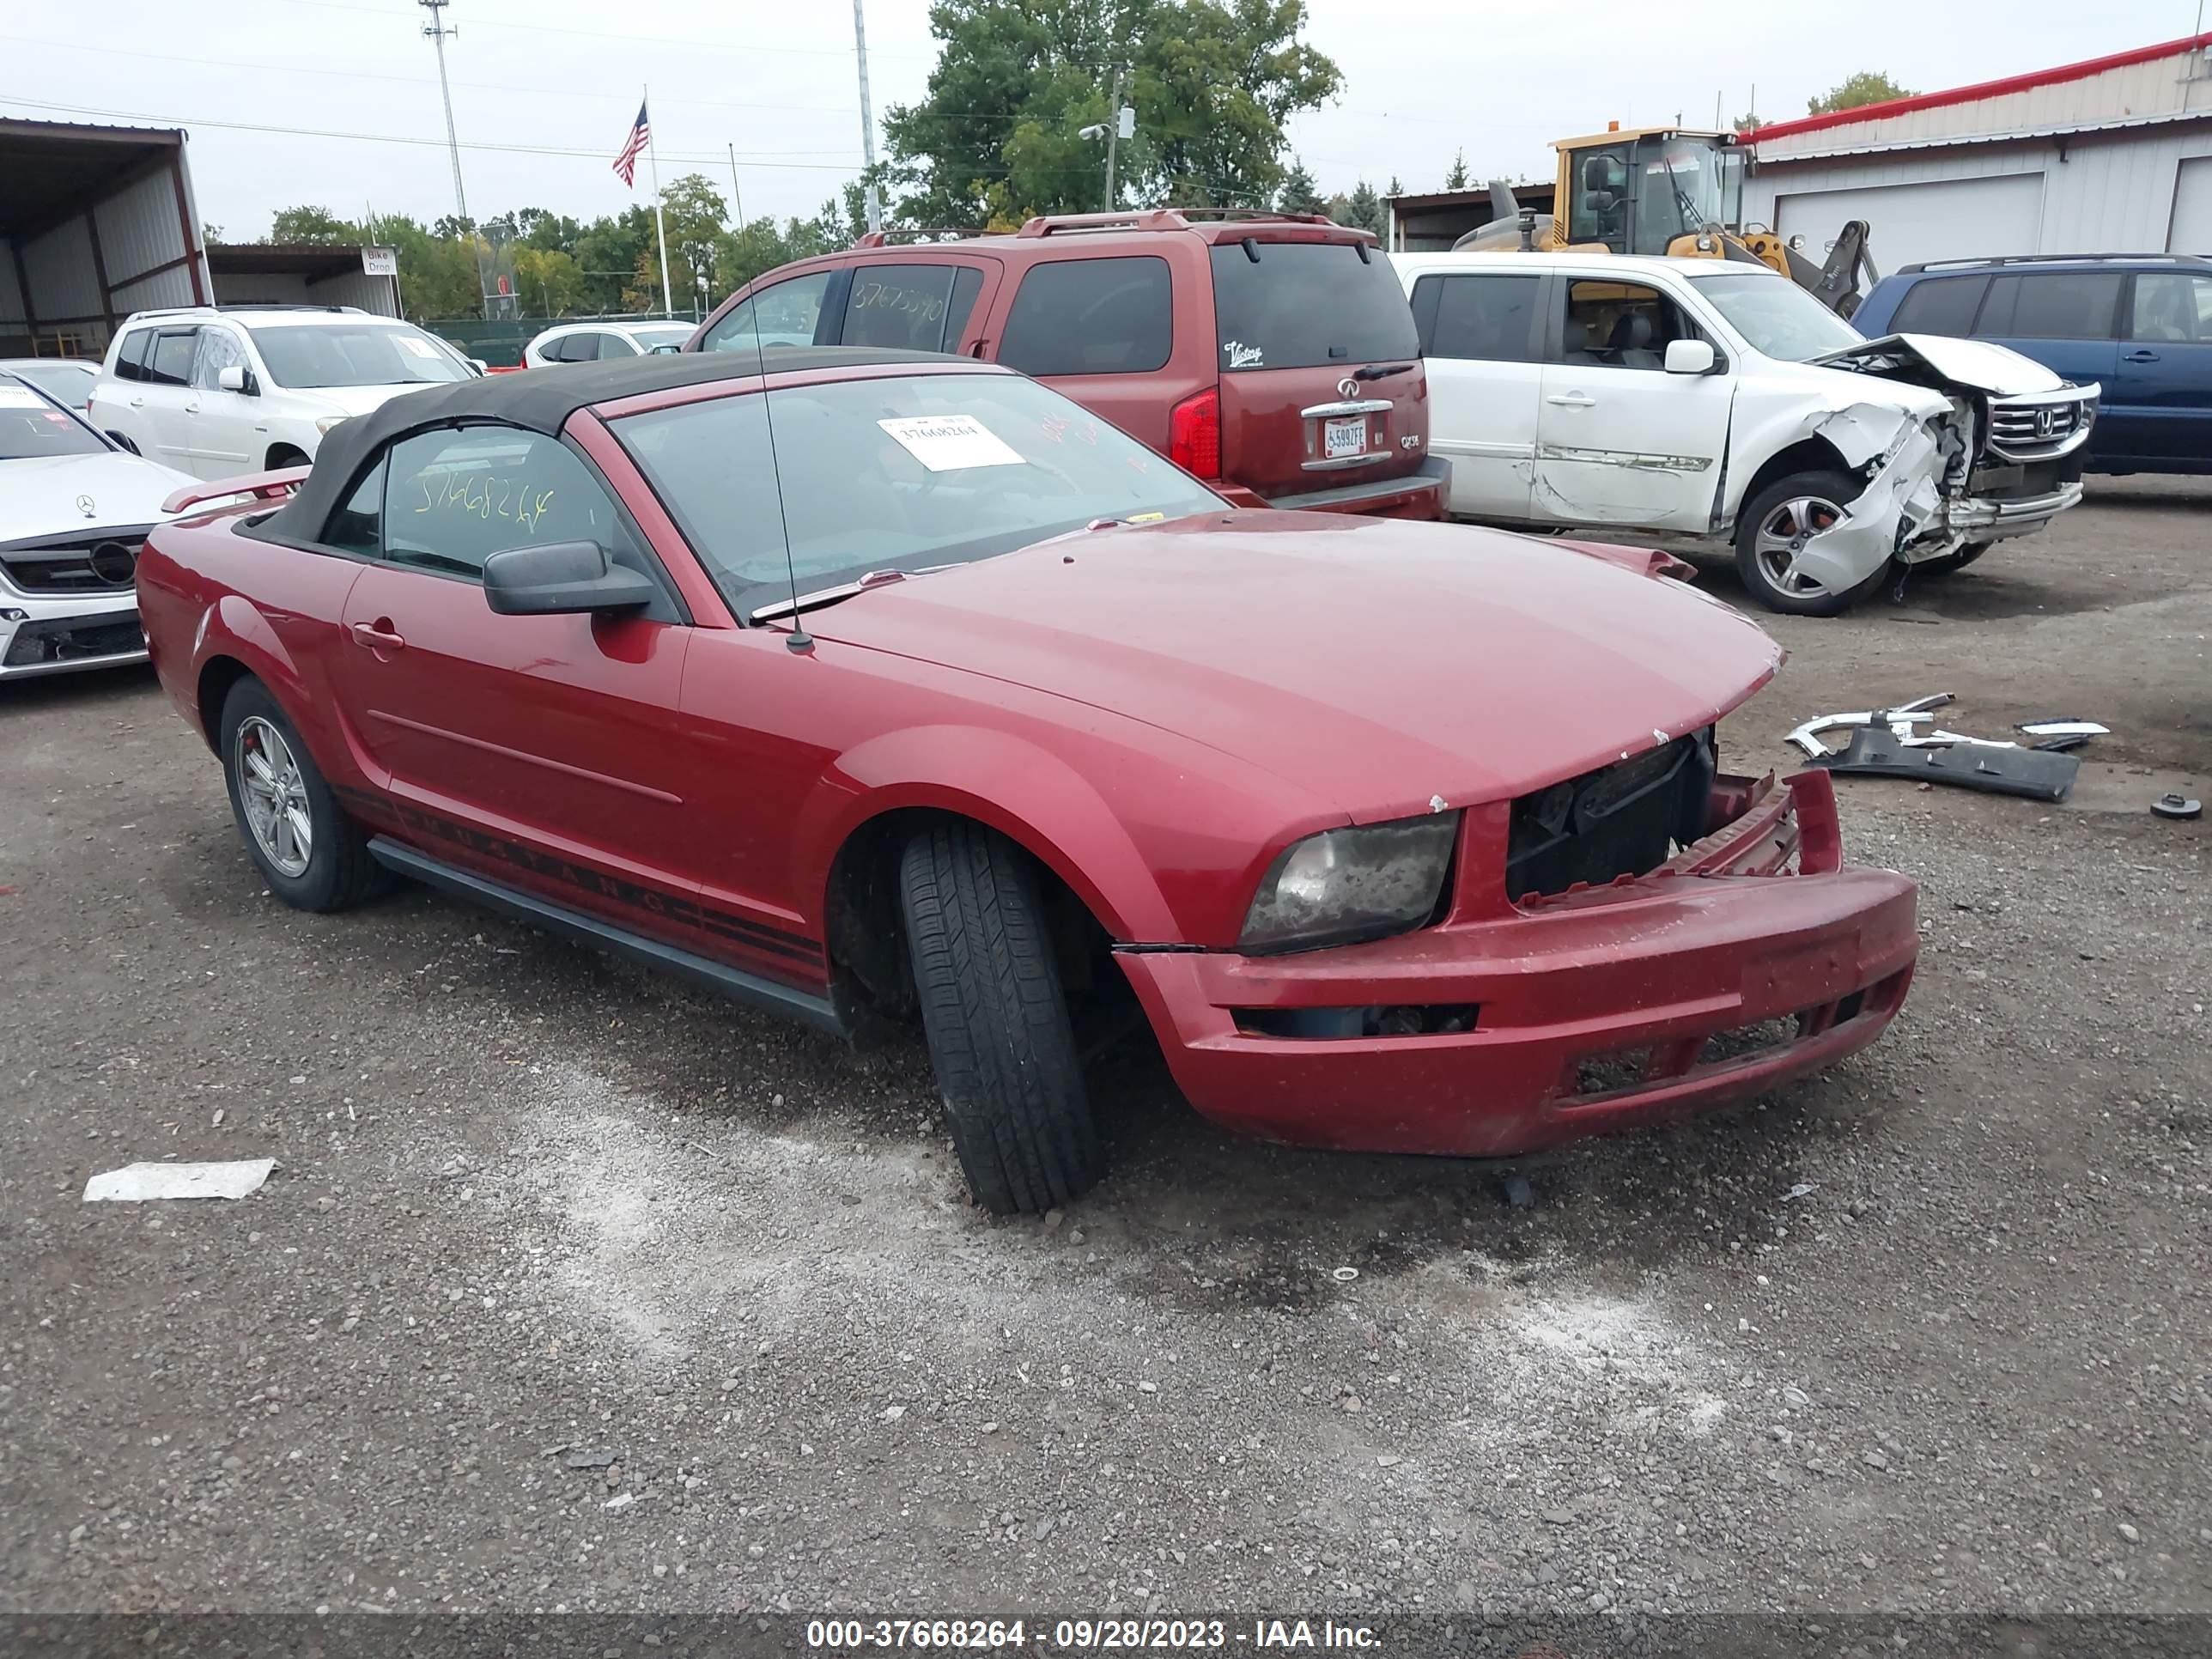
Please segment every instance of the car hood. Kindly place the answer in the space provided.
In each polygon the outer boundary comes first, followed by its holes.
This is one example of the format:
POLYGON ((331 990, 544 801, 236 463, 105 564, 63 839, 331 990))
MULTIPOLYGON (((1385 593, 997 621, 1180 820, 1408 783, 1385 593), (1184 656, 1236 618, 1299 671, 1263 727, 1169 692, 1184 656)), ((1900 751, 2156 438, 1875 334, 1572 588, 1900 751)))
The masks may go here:
POLYGON ((1878 375, 1933 375, 1953 385, 2001 397, 2057 390, 2066 383, 2046 367, 2008 348, 1990 342, 1922 334, 1890 334, 1811 357, 1810 363, 1878 375))
POLYGON ((186 474, 119 451, 90 454, 0 460, 0 543, 58 536, 77 531, 149 525, 166 519, 161 502, 174 489, 194 481, 186 474))
POLYGON ((1620 759, 1709 724, 1767 681, 1781 660, 1780 648, 1748 619, 1678 581, 1646 574, 1673 561, 1642 550, 1599 549, 1469 527, 1254 510, 1079 533, 985 561, 872 589, 806 618, 816 637, 938 663, 1110 712, 1194 741, 1301 785, 1354 818, 1380 818, 1506 798, 1620 759))

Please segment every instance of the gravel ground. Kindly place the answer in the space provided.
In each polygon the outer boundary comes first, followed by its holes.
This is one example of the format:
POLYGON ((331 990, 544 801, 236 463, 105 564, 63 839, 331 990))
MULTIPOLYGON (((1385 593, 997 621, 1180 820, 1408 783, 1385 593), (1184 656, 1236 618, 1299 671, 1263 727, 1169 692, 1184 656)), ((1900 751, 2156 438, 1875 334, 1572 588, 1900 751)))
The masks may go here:
POLYGON ((1833 623, 1781 622, 1792 664, 1723 734, 1734 759, 1784 764, 1779 732, 1810 714, 1954 690, 1953 726, 1990 732, 2037 713, 2111 722, 2067 808, 1862 781, 1843 787, 1850 848, 1922 881, 1925 955, 1895 1031, 1868 1054, 1735 1115, 1572 1150, 1528 1168, 1536 1202, 1510 1208, 1493 1171, 1461 1163, 1304 1154, 1224 1137, 1194 1118, 1148 1054, 1119 1059, 1097 1085, 1114 1172, 1065 1216, 996 1224, 965 1205, 918 1048, 864 1057, 413 889, 343 918, 294 915, 268 897, 234 840, 216 765, 140 673, 0 689, 0 1612, 376 1609, 1552 1613, 1622 1610, 2212 1613, 2212 1317, 2207 830, 2143 811, 2167 780, 2212 782, 2210 489, 2129 480, 1968 574, 1833 623), (87 1176, 141 1158, 276 1158, 269 1185, 240 1203, 82 1206, 87 1176))

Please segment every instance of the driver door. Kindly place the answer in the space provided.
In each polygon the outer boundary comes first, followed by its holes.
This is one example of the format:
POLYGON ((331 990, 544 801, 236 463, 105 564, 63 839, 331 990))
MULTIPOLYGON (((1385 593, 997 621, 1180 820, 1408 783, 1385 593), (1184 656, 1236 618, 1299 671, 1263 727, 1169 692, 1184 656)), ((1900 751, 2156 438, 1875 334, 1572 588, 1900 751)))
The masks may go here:
POLYGON ((376 779, 426 852, 637 931, 692 944, 697 825, 685 817, 687 780, 672 732, 692 631, 665 574, 594 468, 561 440, 499 424, 478 424, 421 433, 397 441, 359 483, 331 531, 333 542, 368 556, 343 611, 336 682, 343 714, 376 779), (516 617, 492 613, 481 587, 485 558, 511 546, 591 540, 661 585, 664 599, 640 612, 516 617))
POLYGON ((1576 275, 1553 283, 1552 332, 1541 378, 1533 516, 1560 525, 1615 525, 1699 533, 1708 532, 1729 432, 1734 383, 1730 374, 1671 374, 1664 369, 1665 347, 1671 340, 1704 338, 1674 300, 1649 284, 1576 275))

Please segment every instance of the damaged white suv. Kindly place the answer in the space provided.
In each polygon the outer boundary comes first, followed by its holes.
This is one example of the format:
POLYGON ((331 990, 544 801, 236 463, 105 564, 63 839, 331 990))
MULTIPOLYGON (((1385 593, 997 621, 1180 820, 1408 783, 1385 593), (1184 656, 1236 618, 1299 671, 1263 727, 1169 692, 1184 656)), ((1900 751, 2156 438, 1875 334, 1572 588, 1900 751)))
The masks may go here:
POLYGON ((1833 616, 1880 586, 1894 566, 1931 575, 1963 568, 1997 540, 2037 530, 2080 499, 2081 456, 2100 388, 2069 384, 2026 356, 1987 343, 1915 335, 1867 340, 1799 286, 1763 267, 1715 259, 1504 252, 1393 255, 1419 326, 1429 387, 1431 451, 1451 464, 1450 510, 1468 517, 1562 527, 1600 526, 1731 538, 1746 587, 1769 609, 1803 615, 1833 616))

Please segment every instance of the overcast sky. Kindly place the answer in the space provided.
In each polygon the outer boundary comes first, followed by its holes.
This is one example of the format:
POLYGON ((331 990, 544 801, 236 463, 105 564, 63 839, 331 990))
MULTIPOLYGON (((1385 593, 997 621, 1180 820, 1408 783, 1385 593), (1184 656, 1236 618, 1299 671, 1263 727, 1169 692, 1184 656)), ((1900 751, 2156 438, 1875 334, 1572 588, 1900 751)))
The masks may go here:
MULTIPOLYGON (((1770 119, 1803 113, 1806 100, 1859 69, 1881 70, 1917 91, 1954 86, 2181 37, 2195 26, 2198 0, 1856 0, 1850 7, 1744 6, 1740 0, 1594 0, 1499 13, 1457 0, 1310 0, 1310 39, 1345 71, 1341 100, 1293 122, 1291 139, 1326 191, 1398 175, 1409 190, 1436 189, 1457 149, 1477 176, 1550 173, 1547 140, 1621 123, 1711 123, 1717 94, 1726 120, 1751 106, 1770 119)), ((451 0, 447 50, 469 205, 477 216, 534 205, 589 219, 632 199, 609 167, 649 82, 662 179, 700 169, 728 191, 732 145, 745 215, 810 213, 860 165, 853 38, 842 4, 738 0, 451 0)), ((310 202, 353 217, 368 206, 430 220, 454 205, 427 12, 414 0, 110 0, 67 6, 0 0, 0 113, 186 126, 202 216, 234 238, 264 234, 276 208, 310 202)), ((875 110, 921 96, 933 58, 926 0, 866 0, 875 110)))

